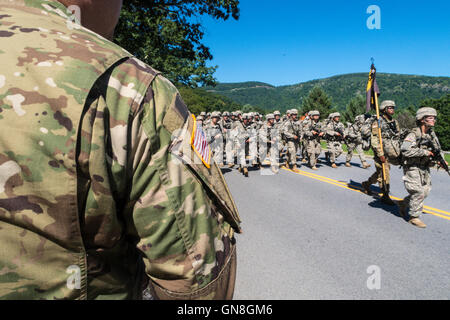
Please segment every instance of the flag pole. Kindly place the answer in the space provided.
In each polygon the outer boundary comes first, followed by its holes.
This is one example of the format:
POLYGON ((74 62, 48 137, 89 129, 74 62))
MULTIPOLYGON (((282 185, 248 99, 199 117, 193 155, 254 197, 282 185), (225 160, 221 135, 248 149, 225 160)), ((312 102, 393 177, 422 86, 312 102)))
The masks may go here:
MULTIPOLYGON (((383 142, 381 132, 381 119, 379 110, 378 95, 374 90, 374 98, 376 110, 377 124, 378 130, 378 134, 380 145, 380 149, 383 150, 383 142)), ((386 193, 387 189, 386 176, 386 167, 384 162, 381 162, 382 168, 382 179, 383 193, 386 193)), ((376 71, 375 67, 372 59, 371 71, 372 76, 375 77, 375 73, 372 74, 373 69, 374 70, 376 71)))

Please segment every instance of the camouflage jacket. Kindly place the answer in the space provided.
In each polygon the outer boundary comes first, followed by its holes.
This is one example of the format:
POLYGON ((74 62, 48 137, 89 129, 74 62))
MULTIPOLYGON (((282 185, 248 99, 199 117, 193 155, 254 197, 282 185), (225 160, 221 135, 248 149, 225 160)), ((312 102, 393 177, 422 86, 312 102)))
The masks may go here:
POLYGON ((332 120, 327 123, 327 124, 324 128, 325 135, 324 136, 327 141, 343 141, 345 133, 345 128, 344 124, 340 122, 336 123, 336 122, 332 120), (339 133, 342 136, 338 136, 339 133))
POLYGON ((157 72, 114 44, 69 20, 66 9, 60 2, 40 0, 15 0, 1 3, 0 12, 0 195, 0 299, 140 299, 144 288, 158 298, 224 298, 230 296, 219 286, 231 284, 225 280, 230 270, 235 248, 232 227, 239 231, 239 216, 222 175, 216 165, 205 166, 191 147, 195 123, 174 86, 157 72), (176 152, 183 145, 186 153, 176 152))
POLYGON ((318 134, 316 135, 312 132, 314 131, 318 133, 324 132, 323 131, 323 125, 321 121, 316 122, 312 119, 304 123, 303 130, 303 136, 308 140, 315 140, 320 141, 321 138, 320 138, 318 134))
POLYGON ((301 124, 299 121, 287 120, 284 124, 282 128, 282 132, 286 140, 295 140, 294 137, 297 136, 296 142, 297 141, 299 141, 301 137, 302 131, 301 124))
POLYGON ((265 144, 274 142, 279 142, 281 139, 281 134, 277 128, 274 126, 276 125, 270 126, 266 123, 264 123, 262 127, 258 130, 258 134, 260 143, 264 143, 265 144))
POLYGON ((348 126, 346 140, 350 143, 356 143, 361 144, 362 142, 362 137, 361 130, 362 124, 356 123, 356 122, 348 126))
POLYGON ((213 143, 214 141, 222 139, 223 141, 224 136, 222 131, 222 127, 220 123, 215 124, 211 121, 208 125, 204 126, 204 130, 207 136, 208 143, 213 143))
MULTIPOLYGON (((431 131, 424 134, 421 129, 417 127, 410 132, 403 141, 401 148, 402 155, 404 163, 403 162, 404 167, 411 167, 428 168, 434 165, 434 164, 429 155, 429 151, 432 151, 431 145, 435 145, 437 148, 435 149, 441 150, 440 144, 438 139, 434 131, 431 131)), ((443 153, 441 157, 444 157, 443 153)))

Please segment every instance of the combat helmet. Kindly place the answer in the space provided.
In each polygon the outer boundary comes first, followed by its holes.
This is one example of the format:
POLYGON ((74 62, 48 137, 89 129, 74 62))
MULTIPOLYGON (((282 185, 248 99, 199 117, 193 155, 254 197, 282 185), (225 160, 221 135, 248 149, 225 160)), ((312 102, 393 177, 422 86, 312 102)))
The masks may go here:
POLYGON ((212 111, 211 118, 216 118, 214 117, 219 118, 220 118, 220 113, 218 111, 214 111, 213 113, 212 111))
POLYGON ((437 112, 434 108, 428 107, 423 107, 419 109, 418 110, 416 114, 416 120, 419 121, 423 119, 424 117, 429 116, 433 116, 437 117, 437 112))
POLYGON ((385 112, 383 111, 387 108, 385 107, 391 106, 396 107, 396 105, 394 101, 390 100, 386 100, 382 102, 380 106, 380 111, 385 112))

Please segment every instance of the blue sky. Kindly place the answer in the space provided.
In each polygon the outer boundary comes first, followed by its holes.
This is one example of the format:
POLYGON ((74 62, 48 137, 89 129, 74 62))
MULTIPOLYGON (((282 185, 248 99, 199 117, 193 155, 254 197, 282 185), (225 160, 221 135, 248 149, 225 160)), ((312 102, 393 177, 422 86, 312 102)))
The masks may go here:
POLYGON ((217 21, 205 16, 200 20, 205 28, 204 44, 210 48, 214 58, 208 65, 219 65, 215 76, 219 82, 261 81, 275 85, 287 85, 341 74, 359 72, 370 72, 370 58, 374 57, 378 72, 440 76, 450 76, 450 0, 430 0, 426 1, 410 0, 371 1, 335 0, 298 1, 290 0, 240 0, 240 20, 217 21), (377 5, 381 11, 381 30, 370 30, 367 26, 367 21, 371 15, 365 12, 370 5, 377 5))

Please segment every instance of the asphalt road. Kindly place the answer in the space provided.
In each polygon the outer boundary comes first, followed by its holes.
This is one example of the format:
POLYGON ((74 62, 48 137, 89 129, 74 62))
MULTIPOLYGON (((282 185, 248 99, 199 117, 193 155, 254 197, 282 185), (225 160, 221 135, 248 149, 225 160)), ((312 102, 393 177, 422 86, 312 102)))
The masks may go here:
MULTIPOLYGON (((360 183, 368 178, 375 170, 371 160, 372 167, 365 170, 359 166, 359 158, 353 157, 353 168, 344 167, 344 157, 340 156, 341 165, 337 170, 322 164, 317 172, 304 166, 300 168, 300 174, 285 170, 276 175, 271 175, 270 170, 254 171, 246 178, 235 170, 224 170, 224 174, 241 215, 244 234, 237 235, 238 247, 238 269, 234 299, 275 299, 450 299, 450 177, 442 171, 432 170, 433 189, 425 203, 427 212, 421 219, 429 226, 425 229, 420 229, 409 224, 399 215, 397 207, 386 206, 374 197, 359 192, 360 183)), ((403 186, 401 169, 393 167, 391 171, 391 193, 396 198, 404 198, 407 194, 403 186)))

